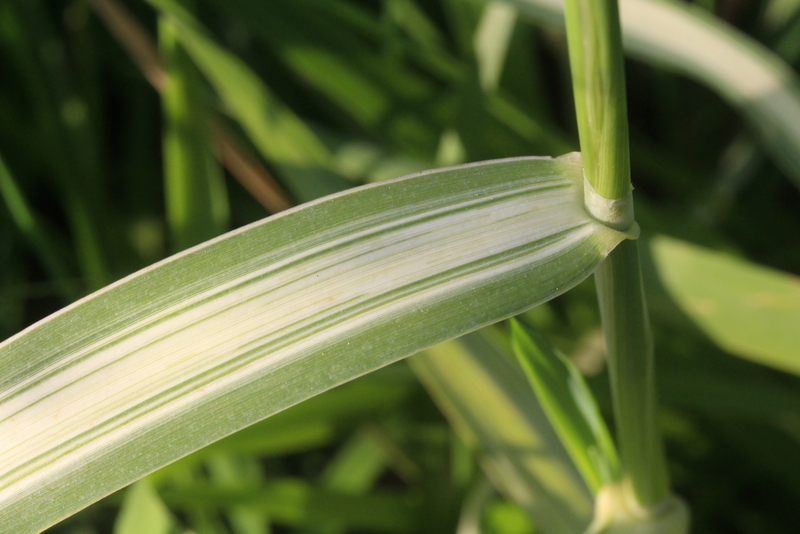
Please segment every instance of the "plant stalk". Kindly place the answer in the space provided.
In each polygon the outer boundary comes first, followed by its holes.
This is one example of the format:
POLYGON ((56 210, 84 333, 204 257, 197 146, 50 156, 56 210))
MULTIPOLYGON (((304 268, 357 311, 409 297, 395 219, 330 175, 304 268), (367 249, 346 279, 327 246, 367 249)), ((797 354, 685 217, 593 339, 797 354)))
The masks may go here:
POLYGON ((637 505, 646 508, 659 504, 669 497, 669 482, 661 438, 657 423, 657 408, 652 339, 645 303, 637 241, 627 240, 621 243, 594 272, 607 350, 620 457, 637 505))
POLYGON ((570 62, 581 148, 583 156, 585 177, 599 195, 607 199, 623 199, 630 190, 630 165, 624 67, 618 8, 616 0, 565 0, 565 13, 570 62))
MULTIPOLYGON (((637 241, 627 240, 614 249, 595 274, 608 357, 614 408, 623 474, 636 508, 650 510, 669 499, 670 493, 665 457, 658 429, 652 342, 643 289, 637 241)), ((587 210, 601 222, 624 231, 634 228, 630 178, 630 166, 623 54, 617 0, 565 0, 565 14, 577 118, 584 164, 587 210)))

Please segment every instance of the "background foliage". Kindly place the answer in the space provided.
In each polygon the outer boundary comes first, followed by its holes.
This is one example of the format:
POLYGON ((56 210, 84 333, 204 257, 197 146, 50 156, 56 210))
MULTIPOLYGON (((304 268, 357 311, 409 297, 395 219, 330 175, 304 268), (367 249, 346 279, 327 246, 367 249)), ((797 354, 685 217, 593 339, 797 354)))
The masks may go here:
MULTIPOLYGON (((560 27, 534 25, 504 4, 453 0, 226 0, 127 2, 128 15, 115 19, 106 0, 11 0, 0 4, 0 189, 0 334, 3 339, 86 293, 190 245, 295 204, 355 185, 437 166, 509 156, 562 154, 577 149, 565 39, 560 27), (145 33, 129 36, 138 23, 145 33)), ((655 339, 663 422, 675 491, 690 503, 697 532, 793 532, 800 523, 800 390, 797 377, 747 360, 797 373, 798 280, 752 264, 799 275, 800 249, 793 244, 800 225, 797 188, 768 155, 780 148, 710 89, 658 67, 632 60, 627 64, 631 149, 637 216, 652 254, 644 258, 655 339), (692 256, 690 243, 719 251, 692 256)), ((465 446, 404 362, 313 399, 213 445, 96 504, 52 529, 61 533, 138 532, 130 517, 151 517, 150 533, 191 530, 201 533, 469 532, 476 523, 496 534, 534 533, 534 524, 521 508, 493 491, 477 466, 481 455, 465 446)), ((594 293, 589 282, 526 315, 585 373, 606 415, 610 409, 594 293)), ((791 66, 800 60, 800 3, 790 0, 754 2, 699 0, 695 4, 769 47, 791 66)))

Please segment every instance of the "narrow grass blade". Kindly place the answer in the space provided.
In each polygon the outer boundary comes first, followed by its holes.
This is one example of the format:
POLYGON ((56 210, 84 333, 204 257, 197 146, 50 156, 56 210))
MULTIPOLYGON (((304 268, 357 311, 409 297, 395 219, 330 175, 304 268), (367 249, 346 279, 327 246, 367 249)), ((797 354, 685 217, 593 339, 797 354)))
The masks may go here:
POLYGON ((542 407, 571 457, 589 487, 595 493, 604 485, 619 479, 619 462, 615 446, 591 392, 580 373, 570 361, 556 350, 542 334, 529 327, 525 328, 519 321, 510 320, 513 349, 518 360, 525 372, 542 407))
MULTIPOLYGON (((290 208, 292 204, 283 190, 263 165, 244 150, 236 139, 224 126, 221 120, 211 120, 212 137, 215 144, 218 159, 243 186, 272 214, 290 208)), ((167 81, 167 75, 163 67, 155 44, 151 39, 143 25, 125 7, 116 0, 89 0, 93 9, 111 33, 120 43, 145 77, 157 91, 162 92, 167 81)), ((201 124, 203 132, 208 124, 201 124)), ((197 92, 187 88, 189 94, 197 92)))
MULTIPOLYGON (((704 10, 688 4, 658 0, 620 0, 619 4, 625 49, 632 55, 642 60, 686 75, 710 87, 721 95, 747 119, 767 150, 799 188, 800 186, 800 160, 795 156, 800 150, 800 80, 795 72, 773 52, 746 35, 718 20, 704 10)), ((548 24, 563 25, 563 6, 561 0, 504 0, 518 7, 521 13, 548 24)))
POLYGON ((65 302, 74 301, 79 295, 79 290, 75 283, 74 278, 66 267, 64 259, 59 252, 54 241, 50 236, 37 216, 27 202, 22 191, 17 185, 12 174, 0 155, 0 195, 7 207, 13 221, 32 248, 45 270, 55 282, 58 290, 65 302))
POLYGON ((70 306, 0 345, 0 511, 0 524, 16 533, 33 532, 157 468, 301 400, 432 345, 512 315, 566 291, 585 278, 625 236, 594 221, 583 211, 580 157, 574 154, 558 158, 517 158, 431 171, 342 193, 285 212, 165 260, 70 306))
POLYGON ((661 236, 652 241, 652 251, 662 283, 684 312, 718 345, 731 353, 765 365, 800 375, 800 279, 790 274, 759 266, 723 253, 711 251, 677 240, 661 236))
POLYGON ((110 280, 105 244, 98 231, 102 226, 99 222, 106 203, 100 198, 87 199, 87 195, 97 195, 101 188, 93 181, 99 177, 95 159, 91 157, 89 126, 83 100, 74 94, 67 71, 62 41, 55 37, 55 31, 47 22, 49 18, 41 15, 43 2, 33 1, 24 3, 5 3, 0 6, 0 16, 8 28, 7 32, 12 50, 11 57, 17 60, 25 87, 34 104, 34 122, 42 137, 41 155, 50 163, 50 171, 58 184, 64 199, 64 206, 75 245, 77 259, 88 289, 98 289, 110 280), (34 53, 44 41, 53 43, 55 53, 42 55, 34 53))
POLYGON ((404 57, 410 48, 429 56, 437 55, 431 49, 439 40, 436 27, 414 3, 403 0, 384 2, 382 16, 347 3, 346 10, 369 13, 358 24, 343 20, 340 1, 296 0, 278 0, 268 3, 239 0, 213 0, 242 19, 256 38, 269 47, 304 85, 319 95, 324 110, 333 106, 344 112, 349 119, 372 131, 381 131, 380 136, 393 144, 410 148, 418 154, 432 146, 438 132, 432 125, 438 113, 433 102, 437 100, 437 87, 417 69, 409 68, 404 57), (375 46, 375 40, 392 43, 383 47, 375 46), (415 46, 409 46, 408 38, 421 41, 415 46), (367 31, 362 24, 367 21, 375 26, 367 31), (396 48, 400 54, 386 50, 396 48), (367 33, 374 34, 365 39, 367 33))
POLYGON ((228 209, 227 196, 221 170, 214 158, 210 146, 210 118, 204 98, 204 91, 196 68, 179 43, 176 26, 173 20, 163 17, 159 22, 159 33, 161 56, 164 60, 165 78, 161 94, 164 117, 163 149, 167 215, 172 235, 172 249, 176 252, 217 236, 225 231, 228 223, 228 209))
MULTIPOLYGON (((381 445, 366 432, 362 431, 356 433, 338 450, 336 454, 326 467, 320 479, 319 488, 341 494, 355 496, 368 494, 375 483, 387 467, 387 456, 381 445)), ((340 524, 335 523, 319 529, 319 534, 344 534, 347 530, 340 524)))
MULTIPOLYGON (((206 463, 206 467, 213 482, 221 487, 250 486, 255 486, 263 484, 266 478, 263 473, 260 459, 254 456, 240 456, 228 454, 218 454, 211 457, 206 463)), ((252 507, 248 508, 232 504, 227 511, 227 518, 232 528, 233 534, 269 534, 269 518, 263 511, 252 507)))
POLYGON ((479 25, 475 34, 475 55, 477 62, 481 86, 485 92, 489 93, 495 91, 499 85, 512 35, 517 21, 517 11, 513 6, 500 2, 490 2, 486 6, 479 25))
POLYGON ((345 443, 326 467, 320 483, 327 489, 343 493, 357 495, 367 493, 387 466, 386 454, 382 447, 367 433, 362 431, 355 434, 349 441, 345 443))
POLYGON ((169 510, 160 498, 148 480, 144 479, 139 481, 126 490, 120 513, 116 520, 114 528, 114 534, 168 534, 172 531, 172 520, 169 510))
POLYGON ((455 534, 480 534, 483 532, 482 525, 482 517, 485 509, 490 500, 495 495, 495 490, 492 484, 485 476, 481 476, 476 482, 468 491, 463 503, 461 513, 455 534))
POLYGON ((236 504, 242 509, 256 509, 267 515, 276 523, 293 527, 320 528, 335 522, 342 524, 347 531, 356 532, 398 533, 417 532, 421 521, 420 502, 417 496, 405 492, 384 490, 356 496, 315 488, 302 479, 286 478, 270 481, 258 488, 223 488, 199 482, 190 487, 162 491, 163 498, 170 506, 201 506, 207 509, 223 508, 236 504))
POLYGON ((337 181, 332 173, 326 175, 326 169, 331 169, 331 154, 323 143, 303 121, 277 99, 257 75, 242 61, 219 46, 200 24, 181 6, 173 0, 149 0, 165 16, 169 17, 175 25, 180 42, 219 95, 229 113, 240 123, 263 156, 277 166, 291 191, 301 201, 310 200, 345 188, 348 184, 343 180, 337 181))
POLYGON ((474 333, 455 341, 436 346, 409 360, 413 368, 458 433, 476 452, 485 470, 496 487, 525 508, 539 529, 545 534, 572 534, 582 532, 590 522, 592 514, 592 495, 552 427, 546 415, 510 354, 497 346, 480 333, 474 333))

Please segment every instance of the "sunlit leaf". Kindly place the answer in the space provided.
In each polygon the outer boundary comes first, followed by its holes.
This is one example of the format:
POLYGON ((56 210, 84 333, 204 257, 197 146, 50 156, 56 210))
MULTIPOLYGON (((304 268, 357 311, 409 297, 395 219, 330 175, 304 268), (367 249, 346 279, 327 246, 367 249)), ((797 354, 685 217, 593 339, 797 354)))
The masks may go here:
POLYGON ((567 290, 588 276, 624 235, 593 221, 583 210, 581 158, 574 154, 559 158, 518 158, 431 171, 338 194, 277 215, 194 248, 137 273, 53 315, 0 345, 0 522, 12 533, 34 532, 151 471, 288 406, 424 348, 518 313, 567 290))
POLYGON ((652 248, 659 274, 666 289, 689 317, 713 340, 727 351, 765 365, 800 374, 800 278, 739 259, 727 254, 712 251, 663 236, 653 240, 652 248))
POLYGON ((168 534, 171 530, 172 520, 168 509, 153 488, 147 479, 143 479, 126 490, 120 513, 115 522, 114 534, 139 534, 145 532, 149 534, 168 534))
POLYGON ((590 389, 577 369, 569 360, 555 349, 542 334, 530 328, 525 328, 519 321, 511 320, 511 331, 513 349, 533 388, 541 405, 576 465, 591 489, 596 492, 604 485, 615 481, 619 475, 619 465, 615 446, 590 389))

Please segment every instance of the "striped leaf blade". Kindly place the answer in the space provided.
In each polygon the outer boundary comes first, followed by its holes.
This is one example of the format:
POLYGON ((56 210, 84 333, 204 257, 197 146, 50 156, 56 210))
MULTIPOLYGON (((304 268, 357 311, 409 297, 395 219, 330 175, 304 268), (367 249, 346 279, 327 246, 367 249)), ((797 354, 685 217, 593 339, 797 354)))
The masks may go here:
POLYGON ((431 171, 368 186, 321 199, 212 240, 137 273, 49 317, 0 345, 0 524, 10 533, 36 532, 147 473, 220 438, 320 392, 437 343, 507 317, 560 294, 584 279, 624 236, 589 219, 582 207, 582 171, 579 154, 556 158, 517 158, 431 171))

